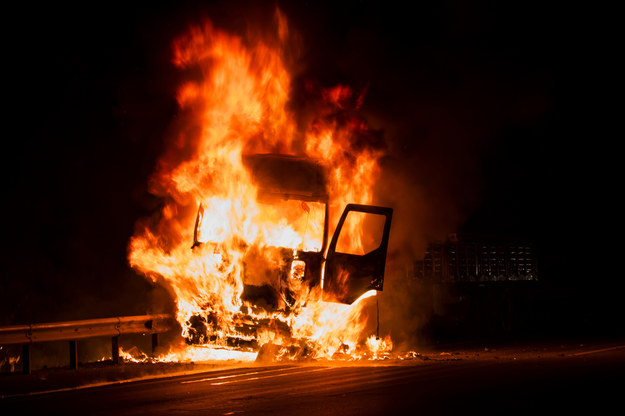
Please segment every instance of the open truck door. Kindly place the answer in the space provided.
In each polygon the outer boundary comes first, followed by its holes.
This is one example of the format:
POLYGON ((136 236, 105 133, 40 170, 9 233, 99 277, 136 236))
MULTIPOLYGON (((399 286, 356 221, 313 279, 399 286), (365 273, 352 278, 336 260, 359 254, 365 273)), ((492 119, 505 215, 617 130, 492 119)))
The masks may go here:
POLYGON ((382 291, 388 242, 393 211, 391 208, 356 204, 348 204, 345 209, 338 223, 327 252, 323 282, 323 300, 351 304, 369 290, 375 290, 382 291), (373 246, 365 247, 364 254, 344 252, 339 241, 347 234, 344 230, 348 216, 355 216, 357 215, 365 215, 365 222, 370 219, 379 224, 376 231, 377 235, 373 236, 373 246))

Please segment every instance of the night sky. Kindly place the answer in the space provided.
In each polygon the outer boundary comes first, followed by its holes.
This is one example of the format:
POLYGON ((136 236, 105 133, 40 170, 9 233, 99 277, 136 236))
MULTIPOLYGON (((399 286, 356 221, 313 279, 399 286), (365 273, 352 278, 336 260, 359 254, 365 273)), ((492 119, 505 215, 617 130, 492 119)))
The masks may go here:
MULTIPOLYGON (((605 273, 604 241, 597 232, 615 226, 601 198, 609 178, 600 173, 605 164, 596 157, 607 150, 600 143, 598 94, 606 84, 596 28, 602 25, 584 11, 541 2, 427 2, 406 9, 392 2, 348 1, 339 7, 314 1, 280 5, 301 39, 300 71, 294 81, 295 95, 305 80, 314 80, 323 86, 348 85, 368 92, 359 115, 384 134, 389 154, 383 160, 385 184, 378 200, 396 208, 392 234, 398 234, 394 241, 417 259, 426 241, 453 232, 486 234, 530 242, 540 249, 541 277, 556 284, 611 282, 619 273, 605 273)), ((74 7, 54 5, 16 9, 7 14, 4 59, 6 89, 2 209, 3 233, 0 324, 5 324, 161 312, 165 291, 149 283, 126 266, 127 245, 137 220, 158 211, 161 201, 148 193, 148 179, 165 147, 177 109, 175 92, 183 76, 171 64, 171 40, 205 17, 228 31, 243 31, 250 20, 272 22, 274 3, 227 1, 128 4, 113 2, 74 7)))

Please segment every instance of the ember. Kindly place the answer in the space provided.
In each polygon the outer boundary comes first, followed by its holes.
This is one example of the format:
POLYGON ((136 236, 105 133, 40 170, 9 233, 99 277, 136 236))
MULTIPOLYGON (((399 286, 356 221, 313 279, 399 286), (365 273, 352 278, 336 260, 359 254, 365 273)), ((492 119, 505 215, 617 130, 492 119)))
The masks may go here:
POLYGON ((173 291, 177 304, 177 315, 186 343, 161 359, 179 359, 208 351, 210 356, 224 359, 270 349, 281 359, 348 357, 380 358, 393 347, 390 339, 368 338, 366 308, 382 288, 392 209, 367 205, 373 201, 372 189, 380 170, 377 162, 384 152, 365 123, 348 112, 361 104, 363 93, 355 97, 349 87, 341 86, 316 91, 320 104, 316 115, 302 125, 288 106, 292 82, 283 48, 289 32, 285 17, 277 10, 274 36, 242 38, 222 31, 206 23, 174 41, 174 65, 197 75, 179 88, 178 98, 183 126, 153 177, 152 191, 166 201, 158 220, 144 221, 130 243, 129 264, 149 278, 166 284, 173 291), (337 230, 329 242, 328 229, 337 230))

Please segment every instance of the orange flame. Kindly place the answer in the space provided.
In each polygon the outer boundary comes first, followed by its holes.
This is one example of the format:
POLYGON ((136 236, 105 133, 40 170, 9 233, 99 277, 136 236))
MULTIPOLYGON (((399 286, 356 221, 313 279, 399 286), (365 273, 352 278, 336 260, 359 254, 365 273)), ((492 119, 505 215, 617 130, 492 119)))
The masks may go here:
MULTIPOLYGON (((304 156, 322 161, 329 171, 328 186, 329 224, 334 228, 346 203, 371 203, 373 184, 379 173, 380 143, 364 122, 348 114, 346 110, 362 103, 362 93, 351 105, 352 91, 344 85, 322 90, 319 114, 307 126, 298 126, 289 107, 291 80, 282 46, 290 32, 285 17, 277 11, 275 37, 243 38, 223 32, 209 23, 193 28, 174 42, 173 64, 193 75, 179 89, 177 97, 180 108, 180 126, 176 139, 161 160, 152 180, 152 192, 165 198, 165 204, 158 218, 144 221, 130 242, 129 259, 131 266, 153 280, 164 281, 173 292, 177 303, 177 317, 183 329, 183 336, 197 343, 225 347, 235 338, 244 345, 252 339, 260 343, 286 344, 303 339, 310 356, 331 357, 338 351, 349 354, 356 349, 366 325, 366 318, 362 311, 366 301, 345 305, 321 302, 319 288, 301 288, 302 269, 295 259, 291 264, 287 283, 299 297, 290 307, 297 310, 289 314, 282 299, 272 308, 263 308, 241 299, 246 284, 277 286, 275 277, 284 267, 283 257, 299 250, 319 252, 322 247, 325 211, 325 203, 310 201, 283 201, 276 205, 262 204, 257 197, 257 186, 242 161, 242 154, 275 153, 304 156), (249 329, 253 320, 264 320, 264 329, 249 329), (194 238, 199 244, 191 249, 194 238)), ((353 252, 362 254, 363 228, 359 222, 346 229, 353 252)), ((166 360, 186 355, 179 352, 162 358, 166 360)))

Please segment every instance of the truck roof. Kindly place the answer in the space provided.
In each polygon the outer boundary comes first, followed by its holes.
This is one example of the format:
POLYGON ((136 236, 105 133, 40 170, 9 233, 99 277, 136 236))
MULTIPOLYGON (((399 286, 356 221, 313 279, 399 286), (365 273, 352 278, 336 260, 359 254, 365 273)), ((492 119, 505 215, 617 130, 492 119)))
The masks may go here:
POLYGON ((277 197, 285 199, 294 199, 324 202, 328 202, 327 183, 325 169, 319 160, 297 156, 278 154, 251 154, 242 156, 243 163, 250 173, 254 182, 258 187, 259 197, 277 197))

